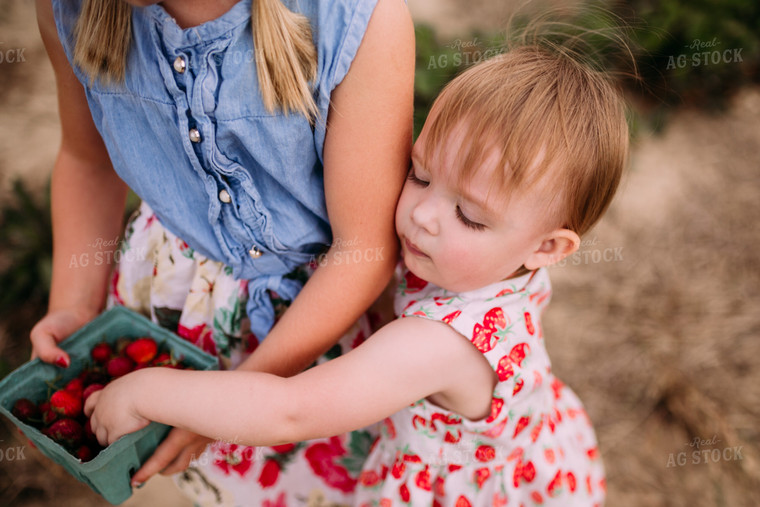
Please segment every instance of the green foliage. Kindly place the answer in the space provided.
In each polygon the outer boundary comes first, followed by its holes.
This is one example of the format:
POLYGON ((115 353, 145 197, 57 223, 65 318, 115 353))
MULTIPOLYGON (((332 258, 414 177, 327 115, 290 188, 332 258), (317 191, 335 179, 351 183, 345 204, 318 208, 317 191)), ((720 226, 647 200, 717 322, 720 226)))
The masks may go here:
POLYGON ((755 0, 624 0, 615 8, 620 16, 637 26, 634 34, 636 43, 644 50, 638 57, 638 66, 646 94, 651 100, 664 106, 688 105, 712 109, 722 107, 733 92, 748 83, 757 82, 760 77, 760 4, 755 0), (720 62, 713 53, 720 52, 720 62))

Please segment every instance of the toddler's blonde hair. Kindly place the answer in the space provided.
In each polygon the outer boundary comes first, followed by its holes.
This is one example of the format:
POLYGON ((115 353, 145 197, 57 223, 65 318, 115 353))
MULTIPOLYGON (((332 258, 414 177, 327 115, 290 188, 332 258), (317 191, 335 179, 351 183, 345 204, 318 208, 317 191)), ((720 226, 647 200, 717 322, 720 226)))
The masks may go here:
POLYGON ((465 134, 454 160, 460 183, 465 184, 497 150, 500 169, 491 174, 492 188, 501 197, 508 198, 511 192, 525 191, 540 181, 542 192, 548 196, 547 215, 557 226, 567 228, 581 235, 588 231, 606 210, 617 188, 627 159, 629 135, 623 100, 607 75, 578 60, 572 53, 536 44, 520 46, 471 67, 449 83, 436 99, 422 133, 425 148, 422 156, 427 166, 439 147, 446 145, 455 126, 464 126, 465 134))
MULTIPOLYGON (((287 9, 280 0, 254 0, 252 4, 252 21, 257 73, 263 102, 270 113, 279 107, 286 113, 293 112, 302 114, 312 121, 319 115, 309 83, 315 78, 317 70, 317 53, 312 38, 312 32, 308 19, 287 9)), ((127 56, 131 41, 131 28, 132 6, 121 0, 84 0, 76 28, 76 40, 74 60, 92 81, 123 82, 125 76, 127 56)))

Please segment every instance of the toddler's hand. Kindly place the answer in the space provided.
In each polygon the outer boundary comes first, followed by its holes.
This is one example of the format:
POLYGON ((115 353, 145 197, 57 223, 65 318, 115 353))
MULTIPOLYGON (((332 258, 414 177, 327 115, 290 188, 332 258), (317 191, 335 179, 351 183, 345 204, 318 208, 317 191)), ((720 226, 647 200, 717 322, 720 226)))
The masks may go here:
POLYGON ((148 425, 150 421, 139 415, 136 409, 134 401, 135 397, 141 394, 136 381, 140 371, 126 375, 111 382, 103 389, 94 393, 88 398, 84 408, 85 414, 89 417, 92 430, 100 444, 104 446, 109 445, 124 435, 138 430, 148 425))
POLYGON ((68 367, 70 363, 70 356, 56 345, 62 341, 92 319, 97 314, 84 311, 77 311, 73 309, 62 309, 50 312, 41 319, 32 329, 30 333, 30 339, 32 343, 32 359, 39 357, 42 361, 55 364, 61 367, 68 367))

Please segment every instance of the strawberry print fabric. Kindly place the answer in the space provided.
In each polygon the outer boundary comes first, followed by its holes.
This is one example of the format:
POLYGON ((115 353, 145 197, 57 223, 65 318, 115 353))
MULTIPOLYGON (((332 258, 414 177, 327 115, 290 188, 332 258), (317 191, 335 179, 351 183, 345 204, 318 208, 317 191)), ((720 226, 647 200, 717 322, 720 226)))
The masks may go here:
POLYGON ((449 506, 453 507, 554 506, 601 506, 605 496, 604 470, 591 423, 581 403, 572 390, 554 376, 544 343, 540 317, 550 298, 551 289, 547 271, 543 269, 466 293, 452 293, 421 280, 404 268, 396 294, 395 309, 399 318, 423 318, 445 322, 471 342, 487 359, 498 378, 492 397, 491 415, 481 420, 473 421, 423 399, 386 419, 359 479, 356 502, 357 506, 449 506))
MULTIPOLYGON (((122 246, 122 263, 114 268, 108 301, 109 306, 123 305, 141 313, 218 358, 222 369, 231 369, 240 364, 257 347, 258 339, 250 330, 245 310, 248 295, 246 281, 234 279, 228 267, 204 257, 163 227, 149 207, 143 203, 129 221, 122 246)), ((321 506, 352 506, 353 495, 363 463, 377 434, 374 428, 367 429, 333 437, 271 447, 249 447, 236 442, 214 441, 185 471, 174 476, 175 483, 198 506, 254 506, 258 507, 321 506)), ((372 333, 366 314, 317 363, 332 359, 359 345, 372 333)), ((278 319, 287 309, 290 302, 271 291, 269 295, 278 319)), ((287 276, 305 282, 313 271, 308 265, 287 276)))

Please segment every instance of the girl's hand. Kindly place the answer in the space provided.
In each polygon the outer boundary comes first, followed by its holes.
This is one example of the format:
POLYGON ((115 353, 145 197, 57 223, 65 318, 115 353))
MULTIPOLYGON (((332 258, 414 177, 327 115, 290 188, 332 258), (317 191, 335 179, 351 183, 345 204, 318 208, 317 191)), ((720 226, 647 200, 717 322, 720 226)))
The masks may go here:
POLYGON ((55 364, 61 367, 68 367, 70 363, 70 358, 68 354, 56 345, 62 341, 93 318, 96 313, 71 309, 60 309, 51 311, 40 320, 32 329, 30 333, 30 338, 32 345, 32 359, 39 357, 42 361, 55 364))
POLYGON ((85 405, 85 414, 89 417, 92 430, 100 444, 104 446, 109 445, 124 435, 139 430, 148 425, 150 421, 138 413, 135 402, 139 396, 147 396, 148 392, 140 388, 139 383, 140 371, 126 375, 111 382, 103 389, 92 394, 88 399, 85 405))
POLYGON ((213 440, 204 436, 179 428, 172 428, 169 434, 140 469, 136 472, 132 479, 132 486, 139 486, 157 473, 164 475, 171 475, 185 470, 189 465, 191 461, 198 458, 213 440))

